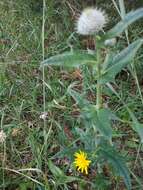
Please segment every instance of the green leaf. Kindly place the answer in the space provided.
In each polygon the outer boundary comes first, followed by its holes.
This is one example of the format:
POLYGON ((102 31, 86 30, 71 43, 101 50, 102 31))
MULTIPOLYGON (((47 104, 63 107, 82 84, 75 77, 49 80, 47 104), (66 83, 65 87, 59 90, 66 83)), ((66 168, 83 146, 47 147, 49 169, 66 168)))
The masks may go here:
POLYGON ((131 117, 133 122, 131 126, 132 126, 132 127, 138 134, 141 140, 141 143, 143 143, 143 124, 139 123, 137 119, 133 113, 132 113, 130 109, 128 109, 128 111, 131 117))
MULTIPOLYGON (((111 110, 105 108, 103 109, 97 110, 96 106, 92 104, 88 100, 84 99, 82 95, 79 93, 75 91, 70 88, 68 89, 68 93, 72 96, 79 106, 81 110, 81 115, 80 115, 84 122, 84 126, 85 125, 87 129, 93 127, 98 131, 99 131, 102 136, 111 142, 112 136, 111 120, 119 120, 119 119, 116 115, 111 112, 111 110)), ((85 139, 86 139, 87 135, 83 136, 85 135, 80 131, 81 136, 85 139)), ((87 142, 89 141, 87 140, 86 140, 87 142)))
POLYGON ((135 11, 132 11, 127 14, 126 15, 122 21, 121 21, 115 26, 104 35, 106 36, 103 36, 104 40, 106 39, 113 38, 119 35, 131 24, 142 17, 143 17, 143 8, 140 8, 135 11))
POLYGON ((71 97, 72 95, 72 97, 76 102, 79 106, 80 108, 84 108, 83 107, 88 105, 91 103, 82 96, 84 95, 82 95, 76 91, 73 90, 69 88, 67 91, 70 95, 71 97))
POLYGON ((113 58, 115 55, 115 53, 114 55, 111 51, 110 53, 107 53, 103 64, 102 67, 102 68, 104 72, 107 68, 108 69, 112 62, 113 58))
POLYGON ((99 110, 97 110, 97 116, 95 118, 95 124, 98 129, 103 136, 104 134, 104 138, 105 136, 110 142, 112 138, 112 133, 111 122, 110 113, 108 109, 104 108, 103 108, 99 110))
POLYGON ((66 176, 65 174, 59 167, 55 166, 51 160, 49 160, 48 165, 51 172, 53 174, 57 181, 56 181, 58 185, 63 184, 69 183, 74 181, 78 181, 82 179, 76 177, 70 176, 66 176))
POLYGON ((111 112, 107 109, 104 108, 97 110, 95 106, 94 105, 90 105, 90 106, 84 108, 82 112, 82 117, 87 121, 85 122, 89 121, 90 126, 91 125, 97 130, 107 139, 110 141, 111 141, 112 136, 111 119, 111 112))
POLYGON ((63 183, 60 184, 69 183, 70 183, 74 181, 80 181, 81 179, 76 177, 70 176, 65 176, 63 179, 63 183))
POLYGON ((109 109, 103 109, 97 110, 95 105, 92 104, 87 100, 82 97, 82 95, 75 91, 71 89, 68 89, 68 93, 73 97, 81 109, 81 116, 88 127, 91 126, 95 127, 105 138, 111 141, 112 135, 111 120, 113 117, 113 115, 109 109))
POLYGON ((126 14, 125 7, 124 0, 119 0, 120 12, 121 19, 122 18, 124 18, 126 14))
POLYGON ((143 124, 142 124, 138 122, 134 122, 132 125, 132 127, 138 134, 141 140, 141 143, 143 143, 143 124))
POLYGON ((87 53, 87 51, 71 51, 69 52, 65 52, 65 53, 53 56, 45 60, 41 63, 41 66, 45 66, 50 65, 56 66, 73 67, 78 67, 85 64, 92 65, 94 65, 96 60, 95 56, 91 54, 87 53))
MULTIPOLYGON (((83 146, 85 150, 88 150, 90 152, 95 151, 95 147, 96 147, 98 143, 99 145, 100 140, 97 136, 97 138, 95 138, 95 133, 93 132, 93 128, 90 128, 88 124, 87 125, 86 129, 84 128, 82 129, 78 127, 76 129, 75 127, 76 135, 78 135, 83 146)), ((86 125, 85 122, 84 124, 86 125)))
POLYGON ((55 166, 51 160, 50 161, 49 159, 48 166, 53 175, 56 177, 64 176, 64 173, 59 167, 55 166))
POLYGON ((100 81, 101 83, 105 83, 109 82, 114 81, 116 74, 120 72, 122 69, 123 68, 129 64, 135 56, 136 54, 136 53, 141 46, 143 42, 143 39, 139 39, 137 40, 131 44, 126 48, 123 50, 113 58, 112 57, 112 60, 110 56, 109 62, 105 62, 106 65, 103 66, 103 68, 107 68, 106 69, 102 71, 102 75, 100 81))
POLYGON ((124 160, 113 147, 105 145, 103 145, 99 150, 99 154, 110 163, 119 176, 123 177, 125 183, 128 189, 129 190, 131 189, 131 181, 128 169, 124 161, 124 160))

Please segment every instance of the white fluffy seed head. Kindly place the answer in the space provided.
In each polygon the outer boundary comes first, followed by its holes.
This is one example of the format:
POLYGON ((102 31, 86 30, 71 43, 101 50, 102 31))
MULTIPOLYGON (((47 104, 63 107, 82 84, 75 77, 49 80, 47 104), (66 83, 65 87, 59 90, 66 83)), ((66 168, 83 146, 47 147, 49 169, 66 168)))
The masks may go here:
POLYGON ((91 35, 96 34, 100 31, 104 29, 103 28, 105 25, 107 20, 106 13, 105 15, 104 11, 99 10, 95 8, 87 8, 89 9, 85 9, 80 16, 77 22, 77 33, 84 35, 91 35))

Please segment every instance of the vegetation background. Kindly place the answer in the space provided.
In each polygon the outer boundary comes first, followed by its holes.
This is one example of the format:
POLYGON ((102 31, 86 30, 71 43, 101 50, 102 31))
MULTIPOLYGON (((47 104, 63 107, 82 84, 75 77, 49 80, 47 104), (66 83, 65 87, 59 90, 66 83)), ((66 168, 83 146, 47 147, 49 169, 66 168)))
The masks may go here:
MULTIPOLYGON (((79 125, 77 117, 79 113, 78 108, 72 98, 65 93, 71 82, 78 82, 77 90, 80 90, 82 83, 82 74, 77 70, 72 70, 66 71, 62 69, 49 67, 46 71, 45 77, 46 85, 46 109, 47 115, 46 126, 46 144, 44 144, 43 127, 43 121, 40 117, 43 111, 43 88, 42 73, 39 67, 42 60, 42 43, 41 36, 43 11, 42 13, 43 4, 43 0, 1 0, 0 3, 0 109, 1 127, 7 135, 6 142, 0 145, 0 189, 15 190, 37 189, 42 189, 41 183, 49 180, 51 184, 51 189, 78 189, 77 183, 62 184, 60 187, 56 187, 56 179, 50 170, 48 163, 49 159, 53 160, 54 164, 58 166, 68 175, 73 176, 69 166, 70 162, 66 159, 56 159, 57 153, 74 142, 74 126, 79 125), (40 168, 36 171, 27 170, 19 171, 24 168, 40 168), (45 172, 41 174, 39 170, 45 172)), ((90 6, 96 6, 106 10, 109 18, 108 29, 121 19, 116 9, 112 0, 98 0, 94 1, 90 0, 46 0, 45 42, 45 58, 68 50, 72 47, 75 49, 94 49, 94 44, 90 37, 83 38, 76 34, 72 35, 75 30, 75 22, 83 8, 90 6)), ((117 89, 122 99, 136 115, 139 121, 143 122, 143 99, 140 95, 143 90, 143 77, 142 73, 143 65, 143 46, 139 51, 135 61, 135 68, 136 72, 132 73, 127 70, 123 70, 117 77, 116 81, 118 85, 117 89), (136 81, 140 82, 138 87, 136 81)), ((125 155, 129 166, 132 172, 133 189, 143 190, 143 148, 139 142, 139 138, 127 124, 121 124, 117 123, 115 128, 119 135, 116 143, 123 155, 125 155)), ((113 109, 122 120, 129 121, 129 116, 124 106, 118 100, 116 96, 108 92, 104 98, 109 106, 113 109)), ((129 41, 133 41, 138 38, 143 36, 143 19, 130 26, 128 30, 129 41)), ((143 0, 125 0, 126 12, 143 6, 143 0)), ((125 188, 121 181, 117 186, 110 177, 108 169, 104 172, 104 176, 110 179, 110 189, 117 189, 122 190, 125 188)), ((127 46, 127 40, 124 34, 117 43, 115 49, 120 49, 127 46)), ((86 85, 89 86, 93 82, 87 70, 87 76, 86 85)), ((95 101, 95 94, 91 90, 88 96, 91 100, 95 101)), ((94 175, 90 174, 88 181, 93 180, 94 175)), ((107 189, 105 179, 102 190, 107 189)), ((49 188, 48 181, 47 188, 49 188)))

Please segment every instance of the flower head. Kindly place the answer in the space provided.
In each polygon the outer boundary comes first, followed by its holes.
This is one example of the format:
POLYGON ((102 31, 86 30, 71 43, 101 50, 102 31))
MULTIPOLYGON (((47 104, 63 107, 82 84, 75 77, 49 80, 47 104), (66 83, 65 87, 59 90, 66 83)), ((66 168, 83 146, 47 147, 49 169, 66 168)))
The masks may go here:
POLYGON ((0 132, 0 143, 4 143, 6 138, 6 135, 2 129, 0 132))
POLYGON ((102 30, 106 23, 107 18, 104 12, 95 8, 87 8, 89 9, 85 9, 80 16, 77 22, 77 33, 84 35, 90 35, 95 34, 102 30))
POLYGON ((78 152, 80 153, 76 152, 75 155, 74 153, 75 159, 74 163, 77 168, 77 170, 82 172, 83 174, 85 171, 85 174, 88 174, 88 169, 89 165, 91 162, 91 161, 87 159, 87 154, 85 152, 81 151, 78 152))

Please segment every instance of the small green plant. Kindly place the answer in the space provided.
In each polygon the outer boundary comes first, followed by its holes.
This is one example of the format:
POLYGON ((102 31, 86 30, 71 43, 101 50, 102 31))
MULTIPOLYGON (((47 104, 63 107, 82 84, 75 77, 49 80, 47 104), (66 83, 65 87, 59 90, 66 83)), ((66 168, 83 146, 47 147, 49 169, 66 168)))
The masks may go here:
MULTIPOLYGON (((116 42, 116 37, 128 28, 128 26, 143 16, 143 8, 130 12, 125 15, 124 19, 117 24, 111 29, 105 33, 101 32, 108 19, 103 11, 94 8, 90 8, 83 11, 77 23, 77 33, 84 35, 91 35, 95 41, 95 54, 88 51, 79 50, 66 52, 62 54, 53 56, 43 61, 40 66, 44 67, 49 65, 58 66, 62 66, 66 68, 78 68, 83 66, 87 66, 91 68, 91 75, 94 76, 96 88, 96 104, 86 99, 83 93, 79 93, 73 89, 74 85, 71 85, 67 90, 68 94, 75 100, 80 109, 80 117, 85 127, 76 129, 80 142, 78 146, 76 146, 75 155, 78 155, 74 162, 75 167, 82 173, 88 174, 89 166, 92 172, 94 170, 100 175, 105 167, 108 165, 110 171, 112 170, 114 174, 114 181, 118 180, 118 177, 122 177, 126 185, 127 189, 131 189, 131 184, 130 173, 126 165, 124 157, 120 154, 115 145, 113 139, 114 130, 112 126, 113 120, 116 120, 115 113, 105 106, 105 102, 103 101, 104 89, 108 87, 118 96, 112 85, 115 81, 116 75, 133 60, 138 50, 143 43, 143 39, 136 40, 120 52, 114 52, 112 46, 114 47, 116 42), (77 150, 81 150, 79 154, 77 150), (87 158, 90 160, 86 160, 86 156, 87 158), (88 157, 86 154, 87 151, 88 157)), ((138 133, 143 143, 143 125, 139 123, 135 116, 127 106, 126 104, 125 106, 132 120, 131 125, 133 129, 138 133)), ((91 184, 92 188, 96 188, 96 180, 95 183, 91 184)))

